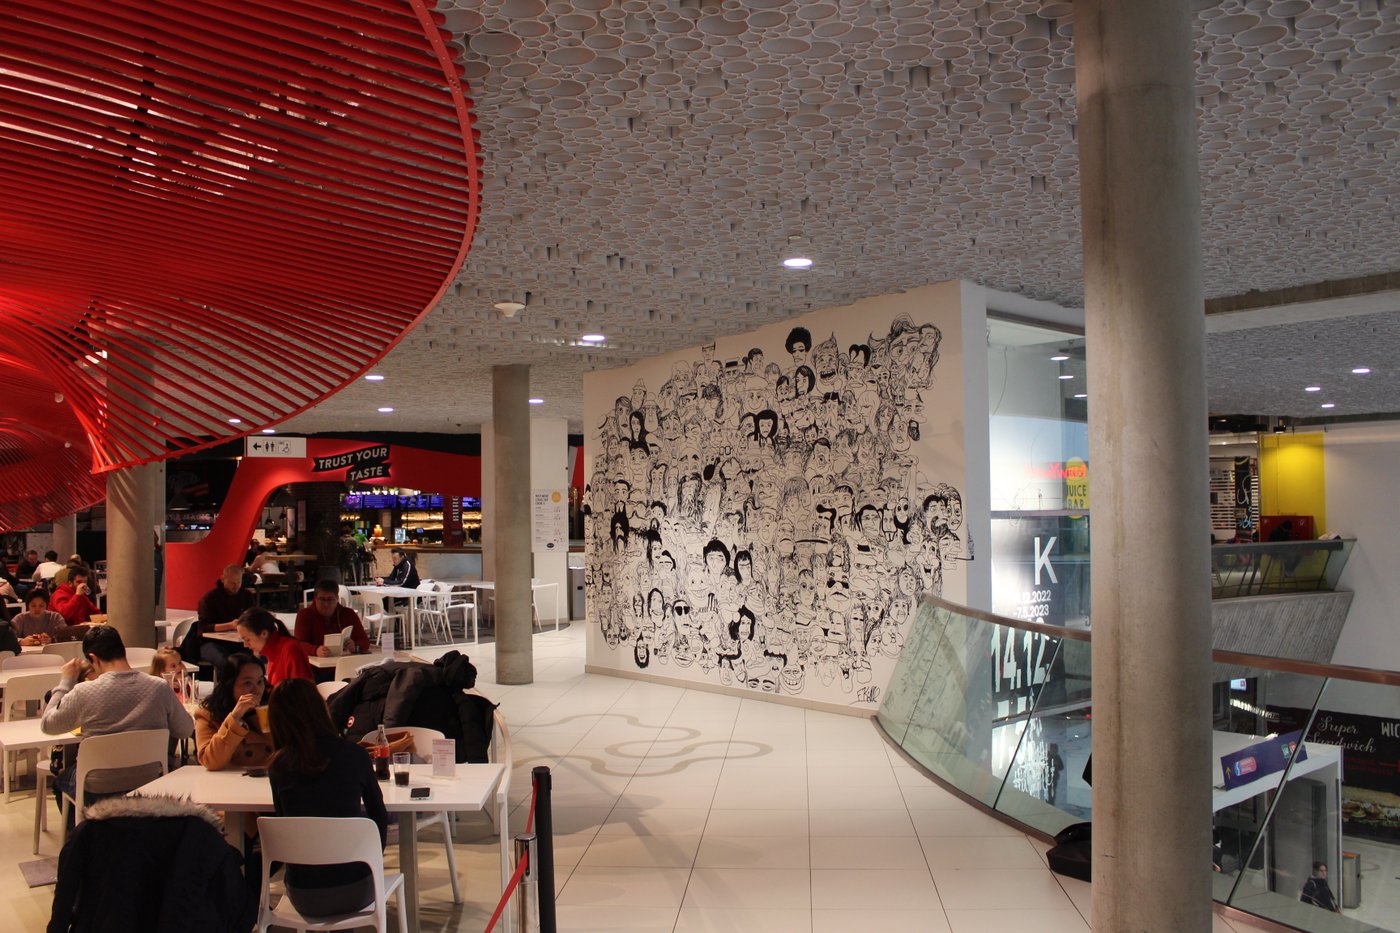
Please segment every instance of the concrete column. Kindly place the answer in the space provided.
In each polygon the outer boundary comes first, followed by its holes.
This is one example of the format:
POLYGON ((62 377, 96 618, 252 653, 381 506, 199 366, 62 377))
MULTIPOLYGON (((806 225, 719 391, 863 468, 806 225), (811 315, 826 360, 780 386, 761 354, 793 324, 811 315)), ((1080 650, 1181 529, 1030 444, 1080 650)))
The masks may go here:
POLYGON ((154 555, 151 518, 157 493, 157 468, 150 465, 113 471, 107 476, 107 543, 108 565, 107 606, 109 622, 117 628, 128 646, 153 647, 155 643, 154 555))
MULTIPOLYGON (((77 553, 76 530, 76 514, 71 514, 55 519, 52 524, 52 549, 57 551, 59 563, 65 563, 72 554, 77 553)), ((92 558, 88 555, 83 555, 85 560, 91 562, 92 558)))
POLYGON ((1190 4, 1177 0, 1077 0, 1074 32, 1078 100, 1093 511, 1093 928, 1114 933, 1159 930, 1194 932, 1211 930, 1210 836, 1209 578, 1204 330, 1190 4))
POLYGON ((533 629, 531 595, 531 435, 529 409, 529 366, 517 364, 493 367, 493 419, 491 427, 494 462, 491 515, 493 520, 497 681, 502 684, 524 684, 533 682, 533 629))

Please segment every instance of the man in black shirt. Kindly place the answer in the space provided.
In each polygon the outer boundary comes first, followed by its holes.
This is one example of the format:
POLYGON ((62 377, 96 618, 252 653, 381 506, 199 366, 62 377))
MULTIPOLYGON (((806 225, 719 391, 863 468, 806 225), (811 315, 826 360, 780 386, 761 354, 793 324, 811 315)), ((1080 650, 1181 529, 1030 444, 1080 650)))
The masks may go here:
POLYGON ((1314 862, 1312 876, 1304 883, 1300 900, 1304 903, 1327 910, 1340 913, 1340 908, 1335 899, 1327 880, 1327 865, 1323 862, 1314 862))
POLYGON ((214 664, 217 668, 229 654, 244 650, 240 643, 204 638, 208 633, 235 631, 237 618, 246 610, 255 606, 253 591, 243 588, 243 568, 235 563, 225 567, 217 584, 200 599, 198 606, 198 619, 180 646, 181 655, 187 662, 196 663, 202 660, 214 664))

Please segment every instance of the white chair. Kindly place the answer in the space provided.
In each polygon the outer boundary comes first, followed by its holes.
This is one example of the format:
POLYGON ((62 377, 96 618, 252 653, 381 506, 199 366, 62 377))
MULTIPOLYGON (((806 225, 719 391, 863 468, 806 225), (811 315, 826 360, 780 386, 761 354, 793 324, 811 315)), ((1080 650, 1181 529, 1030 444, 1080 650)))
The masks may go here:
POLYGON ((15 652, 7 650, 0 651, 0 666, 2 666, 4 661, 17 656, 15 652))
POLYGON ((180 644, 187 635, 197 620, 198 619, 193 617, 182 620, 176 624, 167 639, 167 644, 172 647, 178 648, 180 644))
MULTIPOLYGON (((451 824, 447 811, 442 811, 430 814, 419 814, 416 824, 419 833, 433 826, 442 826, 454 903, 462 904, 452 834, 451 824)), ((394 732, 405 731, 411 733, 413 737, 416 757, 426 760, 431 759, 432 749, 432 741, 446 739, 445 735, 439 731, 424 727, 395 727, 394 732)))
POLYGON ((334 681, 347 681, 353 678, 360 668, 385 660, 391 659, 383 655, 362 655, 347 655, 339 657, 336 662, 333 677, 334 681))
POLYGON ((336 679, 317 683, 317 688, 323 699, 328 700, 337 692, 346 686, 346 681, 336 679))
POLYGON ((479 616, 476 591, 459 592, 454 590, 450 584, 439 584, 440 590, 445 596, 446 601, 443 607, 444 613, 448 620, 449 634, 451 630, 451 615, 454 610, 460 610, 462 614, 463 628, 463 640, 467 635, 468 614, 470 615, 472 636, 473 643, 479 643, 479 616))
POLYGON ((88 737, 81 742, 78 756, 74 794, 62 794, 65 806, 61 842, 66 840, 68 807, 75 807, 74 826, 85 818, 85 807, 80 803, 84 798, 88 776, 93 771, 138 767, 144 765, 158 765, 161 776, 167 772, 170 734, 168 729, 135 731, 88 737))
POLYGON ((400 933, 407 933, 407 914, 403 903, 402 874, 385 874, 378 828, 374 822, 366 818, 260 817, 257 822, 263 853, 260 903, 257 923, 258 933, 267 933, 270 926, 288 927, 299 931, 352 929, 371 925, 379 933, 387 933, 387 897, 392 894, 397 898, 397 920, 400 933), (309 920, 301 916, 285 896, 275 905, 271 904, 270 869, 273 861, 298 865, 320 865, 364 862, 369 868, 373 879, 374 897, 372 904, 355 913, 309 920))
POLYGON ((397 629, 402 622, 403 618, 401 614, 388 612, 385 608, 384 597, 376 596, 372 594, 360 594, 362 620, 368 632, 370 626, 374 627, 373 633, 371 637, 374 642, 378 643, 387 623, 393 629, 397 629))
POLYGON ((415 644, 421 643, 418 628, 423 625, 427 626, 436 638, 440 638, 445 643, 450 643, 451 639, 450 631, 444 606, 444 594, 440 593, 436 583, 432 581, 423 581, 417 586, 417 591, 425 595, 418 597, 418 606, 414 614, 414 625, 413 640, 415 644))
POLYGON ((0 665, 0 671, 9 672, 22 669, 60 668, 65 662, 63 658, 52 654, 38 653, 36 654, 24 654, 4 660, 0 665))
POLYGON ((79 640, 70 642, 56 642, 43 646, 41 653, 45 655, 54 655, 66 660, 83 658, 82 644, 79 640))
POLYGON ((493 820, 488 809, 488 817, 494 825, 500 839, 501 883, 504 888, 509 882, 512 871, 512 844, 509 828, 509 796, 513 765, 513 753, 508 725, 498 707, 493 712, 494 725, 489 757, 491 762, 504 765, 504 773, 497 790, 497 815, 493 820))
POLYGON ((147 671, 155 657, 156 649, 141 647, 126 647, 126 660, 131 667, 136 670, 147 671))
MULTIPOLYGON (((14 711, 17 704, 41 703, 47 693, 60 683, 61 675, 57 670, 36 673, 12 677, 6 685, 4 691, 4 705, 3 722, 9 722, 13 719, 26 717, 28 712, 16 717, 14 711)), ((4 765, 4 799, 7 804, 11 798, 11 789, 19 753, 6 749, 4 765)), ((26 752, 26 757, 33 756, 37 762, 37 752, 26 752)))

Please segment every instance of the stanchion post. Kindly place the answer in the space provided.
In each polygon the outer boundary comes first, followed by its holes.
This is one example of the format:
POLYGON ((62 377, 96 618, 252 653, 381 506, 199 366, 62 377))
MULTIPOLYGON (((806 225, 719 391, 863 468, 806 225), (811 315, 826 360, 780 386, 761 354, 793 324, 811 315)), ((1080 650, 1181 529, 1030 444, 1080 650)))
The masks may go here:
POLYGON ((514 910, 507 912, 507 918, 511 921, 508 925, 508 933, 532 933, 537 928, 535 922, 538 916, 537 907, 539 892, 536 855, 536 843, 537 837, 533 834, 521 834, 514 837, 516 865, 519 865, 522 858, 526 860, 526 868, 516 891, 514 910))
POLYGON ((539 933, 557 933, 556 923, 551 790, 551 773, 547 766, 537 766, 532 771, 536 797, 534 826, 537 842, 535 857, 539 861, 531 863, 531 872, 536 874, 538 897, 539 933), (538 872, 533 871, 538 865, 538 872))

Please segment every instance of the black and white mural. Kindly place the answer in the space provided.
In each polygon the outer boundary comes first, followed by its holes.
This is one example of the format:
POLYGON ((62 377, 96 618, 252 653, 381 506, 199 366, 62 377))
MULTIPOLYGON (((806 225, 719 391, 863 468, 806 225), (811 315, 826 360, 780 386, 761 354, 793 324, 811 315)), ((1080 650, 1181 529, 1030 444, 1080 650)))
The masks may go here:
POLYGON ((837 703, 876 706, 904 640, 921 591, 962 598, 965 567, 976 551, 964 525, 960 341, 955 307, 941 322, 931 308, 861 315, 821 312, 718 344, 587 377, 585 384, 586 454, 591 462, 584 498, 590 664, 837 703))

